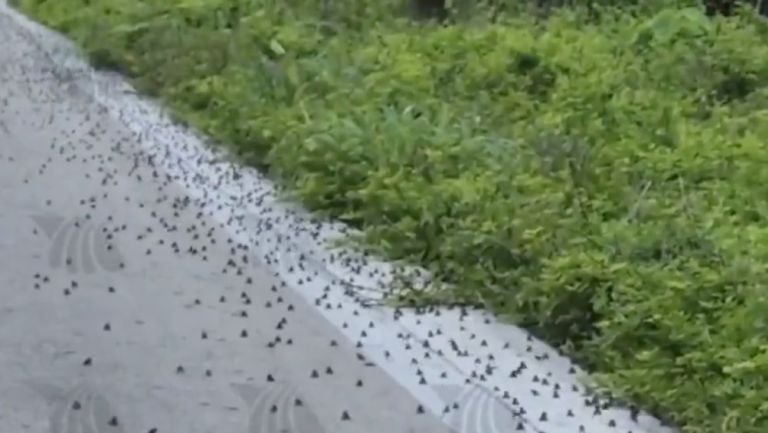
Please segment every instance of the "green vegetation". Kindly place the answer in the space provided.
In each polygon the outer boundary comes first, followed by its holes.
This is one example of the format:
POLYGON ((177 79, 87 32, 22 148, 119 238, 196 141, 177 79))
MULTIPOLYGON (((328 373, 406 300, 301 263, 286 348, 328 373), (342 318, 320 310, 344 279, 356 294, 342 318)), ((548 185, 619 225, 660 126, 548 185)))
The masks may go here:
POLYGON ((365 242, 391 259, 424 265, 447 283, 438 290, 413 295, 411 302, 465 302, 484 305, 572 354, 610 388, 680 426, 687 433, 768 433, 768 55, 768 24, 745 10, 733 18, 707 19, 698 9, 665 2, 643 2, 644 9, 564 9, 547 12, 508 8, 490 23, 484 9, 474 8, 453 26, 408 21, 395 0, 18 0, 20 9, 78 41, 96 65, 122 70, 145 92, 163 99, 181 118, 234 149, 249 163, 266 168, 308 207, 365 229, 365 242))

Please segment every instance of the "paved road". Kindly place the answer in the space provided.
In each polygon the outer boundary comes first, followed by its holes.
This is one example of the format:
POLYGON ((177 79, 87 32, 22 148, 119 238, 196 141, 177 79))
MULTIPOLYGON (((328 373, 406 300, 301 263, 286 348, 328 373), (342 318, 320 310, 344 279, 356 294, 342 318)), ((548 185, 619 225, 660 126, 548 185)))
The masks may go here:
POLYGON ((345 229, 315 221, 298 209, 278 202, 271 184, 252 171, 239 169, 207 149, 196 137, 163 119, 154 106, 138 99, 118 77, 93 73, 73 56, 67 45, 0 5, 0 297, 0 432, 66 433, 142 432, 172 433, 361 433, 496 433, 516 431, 552 433, 634 433, 662 431, 655 420, 586 395, 570 362, 517 328, 496 323, 482 312, 454 310, 400 311, 378 305, 393 271, 387 265, 359 255, 327 250, 322 240, 345 229))

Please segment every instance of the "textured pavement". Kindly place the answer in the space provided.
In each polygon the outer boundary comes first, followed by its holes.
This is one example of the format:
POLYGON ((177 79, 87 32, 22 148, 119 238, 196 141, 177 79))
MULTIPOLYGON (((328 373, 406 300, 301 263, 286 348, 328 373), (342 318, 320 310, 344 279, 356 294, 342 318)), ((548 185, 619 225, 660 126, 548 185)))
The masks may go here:
POLYGON ((482 312, 457 309, 397 310, 380 305, 392 277, 392 266, 349 251, 330 250, 324 240, 344 233, 344 228, 316 221, 296 207, 277 201, 273 186, 254 171, 236 167, 181 127, 172 125, 157 107, 137 97, 118 76, 96 73, 80 62, 66 42, 0 5, 0 432, 69 433, 137 432, 160 433, 362 433, 503 433, 517 431, 551 433, 637 433, 666 431, 655 419, 584 392, 577 367, 516 327, 500 324, 482 312))

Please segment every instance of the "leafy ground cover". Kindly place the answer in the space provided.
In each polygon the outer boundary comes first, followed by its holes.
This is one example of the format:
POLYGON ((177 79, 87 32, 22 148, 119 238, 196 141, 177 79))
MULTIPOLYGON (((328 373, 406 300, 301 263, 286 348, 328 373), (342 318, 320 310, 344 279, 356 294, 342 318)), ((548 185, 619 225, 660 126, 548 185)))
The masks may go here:
POLYGON ((478 8, 451 26, 409 22, 394 0, 277 1, 263 0, 17 0, 20 9, 78 41, 96 65, 123 71, 144 91, 163 100, 182 118, 221 142, 230 144, 246 162, 267 169, 310 208, 365 229, 365 243, 391 259, 420 264, 434 272, 446 286, 428 293, 414 293, 411 302, 461 302, 484 305, 572 354, 612 390, 646 407, 690 433, 763 433, 768 431, 768 269, 768 24, 750 13, 709 20, 695 7, 662 7, 647 1, 643 9, 561 9, 546 15, 513 8, 494 14, 494 23, 478 8))

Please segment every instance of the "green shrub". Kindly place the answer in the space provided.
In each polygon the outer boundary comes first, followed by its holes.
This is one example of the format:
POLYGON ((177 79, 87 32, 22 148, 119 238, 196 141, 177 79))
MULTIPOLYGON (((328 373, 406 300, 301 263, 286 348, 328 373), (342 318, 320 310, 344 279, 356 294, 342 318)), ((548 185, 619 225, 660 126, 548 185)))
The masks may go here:
POLYGON ((422 302, 465 302, 484 305, 570 352, 610 388, 680 425, 685 433, 763 433, 768 430, 768 337, 766 333, 768 234, 768 36, 766 23, 744 12, 733 20, 707 20, 698 9, 637 9, 632 14, 610 9, 562 9, 541 21, 524 12, 502 15, 495 24, 470 19, 456 26, 416 25, 403 19, 399 1, 110 0, 92 4, 85 0, 20 0, 20 8, 76 39, 95 60, 126 72, 142 90, 164 99, 181 117, 222 142, 229 142, 248 162, 267 168, 310 208, 365 229, 365 242, 391 258, 424 265, 447 284, 422 302))

